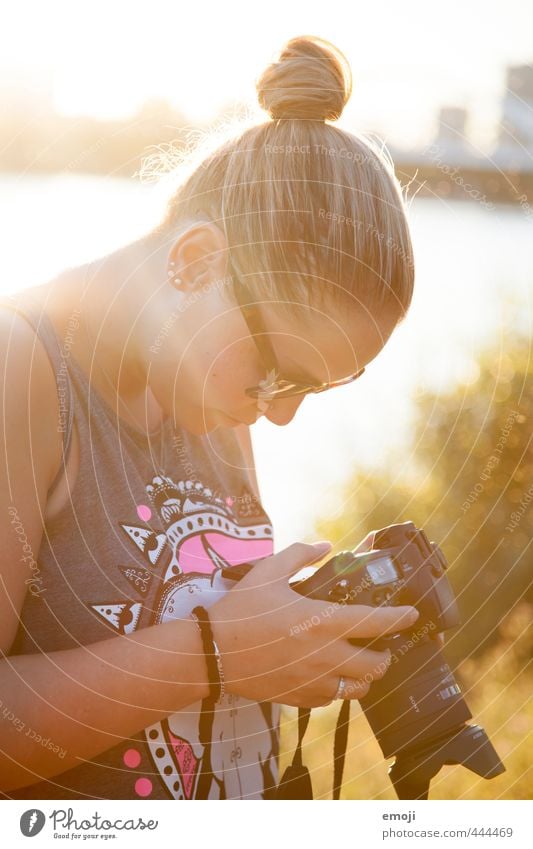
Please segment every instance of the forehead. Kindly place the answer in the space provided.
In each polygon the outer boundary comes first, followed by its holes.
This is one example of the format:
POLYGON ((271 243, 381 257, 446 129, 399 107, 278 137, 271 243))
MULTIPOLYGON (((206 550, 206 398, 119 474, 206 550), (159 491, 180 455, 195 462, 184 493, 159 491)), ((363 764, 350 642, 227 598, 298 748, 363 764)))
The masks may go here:
POLYGON ((385 314, 376 316, 360 306, 345 310, 338 308, 327 310, 315 307, 295 306, 294 316, 285 316, 272 304, 262 304, 261 313, 280 366, 291 375, 323 382, 340 379, 357 371, 372 361, 382 349, 397 322, 385 314))

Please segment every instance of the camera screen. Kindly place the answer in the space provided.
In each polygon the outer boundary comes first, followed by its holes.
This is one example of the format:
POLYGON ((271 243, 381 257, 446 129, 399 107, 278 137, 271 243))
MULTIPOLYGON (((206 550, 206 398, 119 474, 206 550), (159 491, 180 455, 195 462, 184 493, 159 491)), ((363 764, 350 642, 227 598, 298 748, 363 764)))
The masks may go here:
POLYGON ((374 585, 385 584, 397 580, 398 576, 392 560, 388 557, 384 557, 367 564, 367 571, 374 585))

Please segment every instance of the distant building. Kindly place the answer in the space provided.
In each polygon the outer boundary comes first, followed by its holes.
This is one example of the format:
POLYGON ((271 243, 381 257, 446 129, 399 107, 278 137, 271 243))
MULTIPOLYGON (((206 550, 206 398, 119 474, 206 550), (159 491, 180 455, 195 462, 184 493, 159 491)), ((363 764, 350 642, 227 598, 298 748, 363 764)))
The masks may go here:
POLYGON ((437 130, 432 142, 422 153, 421 162, 426 161, 428 156, 430 160, 444 162, 458 166, 479 166, 480 154, 472 145, 468 138, 467 132, 468 110, 462 107, 454 106, 446 106, 439 109, 437 130))
POLYGON ((466 123, 468 114, 466 109, 461 107, 448 106, 440 108, 438 129, 435 141, 436 144, 441 144, 445 146, 454 145, 464 145, 466 137, 466 123))
POLYGON ((532 167, 533 163, 533 66, 529 65, 508 66, 506 77, 506 88, 502 103, 502 111, 497 148, 495 154, 499 161, 512 168, 532 167))

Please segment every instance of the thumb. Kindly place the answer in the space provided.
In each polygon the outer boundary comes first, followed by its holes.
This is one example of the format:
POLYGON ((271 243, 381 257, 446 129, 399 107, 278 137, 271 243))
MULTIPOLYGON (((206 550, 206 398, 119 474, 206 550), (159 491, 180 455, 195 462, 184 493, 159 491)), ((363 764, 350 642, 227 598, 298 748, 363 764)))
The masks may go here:
POLYGON ((312 544, 300 543, 294 543, 275 555, 270 556, 261 568, 261 579, 269 578, 273 581, 287 579, 304 567, 321 560, 334 547, 330 541, 320 541, 312 544))
POLYGON ((375 542, 375 536, 378 531, 370 531, 360 543, 353 549, 353 553, 363 553, 372 550, 374 546, 375 542))

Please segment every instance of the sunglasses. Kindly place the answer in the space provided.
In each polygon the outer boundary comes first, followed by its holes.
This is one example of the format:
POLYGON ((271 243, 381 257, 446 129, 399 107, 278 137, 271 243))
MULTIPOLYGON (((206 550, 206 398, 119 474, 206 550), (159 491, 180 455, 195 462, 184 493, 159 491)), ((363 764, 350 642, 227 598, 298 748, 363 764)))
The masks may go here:
POLYGON ((364 373, 365 367, 355 373, 339 380, 326 383, 315 384, 298 382, 280 377, 281 371, 267 331, 262 319, 258 304, 253 302, 250 290, 233 272, 234 289, 236 298, 250 333, 254 341, 267 372, 267 377, 256 386, 245 389, 245 393, 248 397, 269 402, 274 400, 322 392, 335 387, 350 384, 360 377, 364 373))

